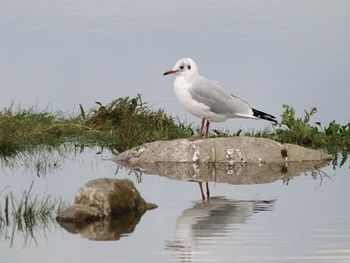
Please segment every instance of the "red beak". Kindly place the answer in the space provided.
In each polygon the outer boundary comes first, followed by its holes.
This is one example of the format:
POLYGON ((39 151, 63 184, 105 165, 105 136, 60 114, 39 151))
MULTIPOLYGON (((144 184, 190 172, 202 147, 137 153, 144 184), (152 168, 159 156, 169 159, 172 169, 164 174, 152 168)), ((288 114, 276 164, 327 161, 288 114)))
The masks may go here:
POLYGON ((170 71, 165 71, 167 72, 163 73, 163 76, 171 74, 174 74, 178 71, 176 70, 168 70, 170 71))

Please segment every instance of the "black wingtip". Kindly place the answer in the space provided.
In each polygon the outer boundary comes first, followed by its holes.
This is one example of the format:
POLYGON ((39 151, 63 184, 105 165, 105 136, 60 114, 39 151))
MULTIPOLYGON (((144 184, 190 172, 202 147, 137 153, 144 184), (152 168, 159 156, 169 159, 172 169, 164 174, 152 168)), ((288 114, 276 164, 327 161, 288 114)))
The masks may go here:
POLYGON ((270 114, 268 114, 264 112, 257 110, 253 108, 252 111, 253 109, 253 116, 254 116, 261 119, 267 120, 273 122, 277 124, 277 122, 276 117, 270 114))

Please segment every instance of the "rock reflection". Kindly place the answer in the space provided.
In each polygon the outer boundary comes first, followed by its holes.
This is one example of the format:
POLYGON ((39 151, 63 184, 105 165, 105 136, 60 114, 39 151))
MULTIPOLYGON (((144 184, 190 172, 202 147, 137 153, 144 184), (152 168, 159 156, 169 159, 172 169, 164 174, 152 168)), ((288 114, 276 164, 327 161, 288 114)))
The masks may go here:
POLYGON ((116 161, 118 164, 127 167, 137 174, 141 172, 148 174, 153 174, 166 177, 174 180, 210 182, 210 181, 233 184, 237 185, 244 184, 255 184, 270 183, 279 180, 288 180, 288 179, 309 171, 316 171, 320 168, 327 165, 328 161, 299 162, 287 163, 255 164, 239 163, 235 164, 223 163, 147 163, 140 165, 135 165, 128 163, 116 161))
MULTIPOLYGON (((209 202, 201 202, 203 201, 194 202, 192 207, 183 211, 176 221, 175 234, 174 239, 166 243, 166 250, 174 252, 174 256, 184 262, 191 262, 196 261, 197 257, 202 257, 199 255, 206 253, 203 247, 207 245, 226 242, 230 241, 230 234, 234 228, 238 228, 240 224, 244 224, 253 214, 263 211, 269 211, 273 209, 275 200, 271 200, 259 201, 261 200, 247 201, 231 200, 223 197, 212 197, 209 202)), ((205 255, 206 259, 210 261, 209 255, 205 255)))
POLYGON ((79 234, 83 237, 87 239, 94 240, 118 240, 122 237, 127 235, 133 232, 136 226, 139 222, 143 214, 144 213, 127 213, 129 214, 122 215, 112 219, 110 218, 106 218, 90 223, 59 222, 60 225, 69 232, 75 234, 79 234))

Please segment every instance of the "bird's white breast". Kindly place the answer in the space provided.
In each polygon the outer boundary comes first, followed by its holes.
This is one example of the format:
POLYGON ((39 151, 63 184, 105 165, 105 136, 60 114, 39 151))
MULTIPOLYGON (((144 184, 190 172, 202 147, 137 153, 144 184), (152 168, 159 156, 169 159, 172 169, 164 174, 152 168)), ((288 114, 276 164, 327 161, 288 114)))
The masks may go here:
POLYGON ((222 121, 222 116, 218 116, 215 113, 211 112, 209 107, 208 106, 193 99, 190 92, 191 86, 191 81, 187 79, 189 78, 187 77, 182 76, 178 76, 175 78, 174 85, 174 91, 177 99, 184 109, 193 115, 198 117, 201 118, 205 118, 209 120, 216 121, 222 121))

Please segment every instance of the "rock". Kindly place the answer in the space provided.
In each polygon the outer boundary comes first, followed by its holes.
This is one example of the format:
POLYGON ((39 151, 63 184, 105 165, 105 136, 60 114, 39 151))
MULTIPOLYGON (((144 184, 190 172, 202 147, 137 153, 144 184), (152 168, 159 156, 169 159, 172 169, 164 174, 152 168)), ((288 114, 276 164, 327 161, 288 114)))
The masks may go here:
POLYGON ((144 144, 119 154, 113 160, 118 162, 122 162, 130 164, 161 163, 167 163, 171 162, 180 163, 221 163, 221 162, 233 164, 240 163, 280 163, 289 162, 312 161, 330 160, 332 157, 320 151, 306 148, 297 145, 287 144, 281 144, 270 139, 250 137, 232 137, 230 138, 217 138, 192 141, 186 139, 182 139, 167 141, 157 141, 144 144))
POLYGON ((89 206, 77 204, 73 204, 73 205, 61 211, 57 217, 57 221, 64 222, 72 222, 76 223, 83 222, 92 222, 97 220, 103 217, 102 214, 97 208, 89 206))
POLYGON ((229 138, 217 138, 192 141, 186 139, 182 139, 169 141, 159 141, 148 143, 124 152, 116 156, 112 160, 136 172, 141 172, 147 174, 155 174, 177 180, 194 181, 203 181, 208 182, 213 181, 234 184, 256 184, 273 182, 282 178, 290 178, 307 171, 313 171, 327 164, 333 157, 320 151, 291 144, 281 144, 270 139, 249 137, 233 137, 229 138))
POLYGON ((80 188, 74 199, 74 204, 86 205, 87 206, 94 207, 104 216, 113 216, 133 212, 138 212, 142 213, 151 207, 141 196, 131 180, 125 179, 121 179, 101 178, 90 181, 80 188))
MULTIPOLYGON (((107 218, 113 222, 117 222, 115 219, 123 216, 135 218, 138 220, 132 220, 138 222, 140 218, 146 210, 157 208, 157 205, 151 203, 147 203, 141 196, 135 187, 132 181, 125 179, 100 178, 90 181, 80 188, 75 197, 73 205, 61 211, 57 216, 56 220, 61 223, 73 223, 74 226, 73 229, 81 229, 86 224, 101 219, 107 218)), ((66 224, 67 228, 72 227, 72 225, 66 224)))

